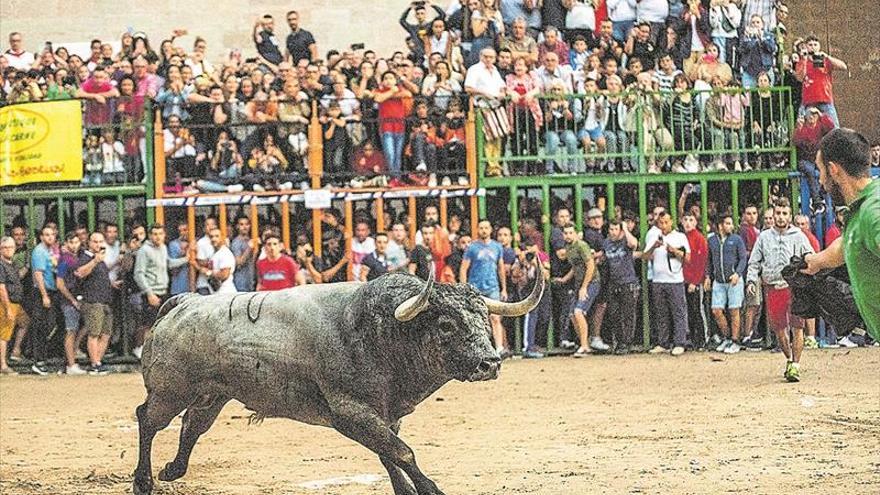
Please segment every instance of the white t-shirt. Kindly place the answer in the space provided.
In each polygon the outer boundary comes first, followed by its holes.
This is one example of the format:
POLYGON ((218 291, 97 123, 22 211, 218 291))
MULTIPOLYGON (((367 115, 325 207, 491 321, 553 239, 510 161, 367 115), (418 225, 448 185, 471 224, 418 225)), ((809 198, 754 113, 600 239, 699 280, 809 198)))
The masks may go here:
POLYGON ((372 237, 368 237, 362 242, 358 241, 357 238, 353 238, 351 243, 352 259, 352 272, 355 280, 360 280, 360 272, 363 260, 371 253, 375 252, 375 242, 372 237))
MULTIPOLYGON (((215 250, 206 234, 197 241, 197 261, 210 261, 215 253, 215 250)), ((197 278, 196 288, 206 288, 210 287, 207 278, 200 273, 197 278)))
POLYGON ((8 62, 9 66, 21 71, 30 69, 33 65, 35 61, 35 56, 33 53, 25 51, 15 54, 10 50, 6 50, 4 55, 8 62))
POLYGON ((117 281, 119 268, 118 263, 121 250, 121 244, 118 240, 113 244, 107 244, 106 247, 104 262, 109 269, 109 279, 113 282, 117 281))
MULTIPOLYGON (((658 283, 684 283, 684 278, 682 261, 674 256, 670 255, 665 245, 653 250, 653 255, 651 259, 653 267, 653 282, 658 283)), ((655 243, 658 238, 662 236, 665 243, 677 249, 683 249, 687 252, 691 251, 687 237, 682 233, 675 230, 664 236, 659 229, 652 230, 647 233, 646 238, 645 250, 647 251, 655 243)))
POLYGON ((237 293, 233 280, 233 276, 235 269, 235 257, 229 248, 224 245, 211 256, 211 270, 216 272, 225 268, 230 268, 229 277, 223 281, 219 289, 214 292, 218 294, 229 293, 237 293))
POLYGON ((397 268, 408 264, 408 259, 406 251, 403 245, 399 244, 395 241, 389 239, 387 248, 386 249, 386 257, 391 268, 397 268))
POLYGON ((478 62, 467 69, 464 87, 470 87, 476 90, 496 97, 499 96, 502 89, 506 88, 506 84, 496 67, 492 66, 489 70, 483 62, 478 62))

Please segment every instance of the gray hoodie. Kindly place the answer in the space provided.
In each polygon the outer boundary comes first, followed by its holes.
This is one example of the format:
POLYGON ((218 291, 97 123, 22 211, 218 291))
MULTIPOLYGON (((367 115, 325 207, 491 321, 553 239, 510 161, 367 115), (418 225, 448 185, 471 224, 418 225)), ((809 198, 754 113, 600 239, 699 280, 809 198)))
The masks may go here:
POLYGON ((188 259, 184 257, 173 259, 168 258, 167 248, 164 244, 156 248, 148 239, 138 251, 136 258, 133 277, 140 290, 147 294, 162 296, 168 294, 169 280, 169 270, 187 264, 188 259))
POLYGON ((779 288, 784 288, 788 286, 781 274, 782 269, 789 264, 792 256, 814 252, 806 236, 798 227, 791 225, 786 231, 781 233, 774 227, 761 232, 751 253, 748 264, 747 283, 757 283, 760 276, 764 283, 779 288))

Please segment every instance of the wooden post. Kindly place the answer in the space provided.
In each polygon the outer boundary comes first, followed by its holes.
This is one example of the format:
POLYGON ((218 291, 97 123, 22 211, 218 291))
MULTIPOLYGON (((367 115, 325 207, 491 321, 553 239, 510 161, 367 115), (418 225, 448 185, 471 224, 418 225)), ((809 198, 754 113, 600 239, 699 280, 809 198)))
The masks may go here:
POLYGON ((219 206, 219 227, 222 235, 224 239, 228 238, 228 233, 227 224, 228 224, 226 204, 222 203, 219 206))
POLYGON ((448 231, 448 211, 447 196, 441 196, 439 200, 439 213, 441 225, 444 229, 448 231))
MULTIPOLYGON (((318 101, 312 100, 312 112, 310 124, 308 128, 308 139, 309 143, 308 160, 308 167, 312 189, 317 189, 321 188, 321 180, 323 172, 323 144, 322 127, 318 119, 318 101)), ((317 209, 312 210, 313 249, 315 256, 322 256, 322 211, 317 209)))
MULTIPOLYGON (((161 117, 161 112, 156 112, 153 128, 154 140, 154 194, 155 199, 160 199, 164 197, 164 185, 166 181, 166 162, 164 150, 164 136, 161 117)), ((165 224, 164 211, 164 207, 159 203, 155 208, 155 219, 156 223, 165 224)))
POLYGON ((291 248, 291 243, 290 236, 291 238, 290 225, 290 205, 288 201, 283 201, 281 204, 282 226, 282 240, 286 249, 289 251, 291 248))
MULTIPOLYGON (((465 127, 466 149, 466 169, 468 174, 469 186, 473 188, 477 186, 477 151, 476 134, 475 111, 473 107, 473 100, 469 98, 469 105, 465 127)), ((472 211, 475 211, 474 205, 472 205, 472 211)), ((476 226, 476 221, 471 223, 476 226)))
POLYGON ((259 240, 260 238, 258 208, 257 204, 251 202, 250 207, 251 233, 252 240, 259 240))
POLYGON ((410 244, 414 246, 416 237, 417 225, 418 221, 417 216, 416 199, 413 195, 408 198, 408 214, 409 224, 410 244))
POLYGON ((478 199, 476 195, 473 195, 469 197, 470 209, 471 236, 475 240, 477 237, 477 230, 479 215, 478 199))
MULTIPOLYGON (((196 246, 196 222, 195 207, 191 205, 187 207, 188 238, 189 250, 195 250, 196 246)), ((190 264, 189 273, 190 286, 191 290, 195 290, 197 275, 196 268, 190 264)), ((159 218, 157 214, 157 220, 159 218)))
MULTIPOLYGON (((344 203, 344 209, 345 221, 344 225, 345 255, 347 259, 351 260, 353 233, 353 208, 352 201, 346 200, 344 203)), ((347 280, 353 280, 353 267, 350 261, 346 266, 347 276, 347 280)))
POLYGON ((384 200, 381 196, 375 199, 376 224, 376 228, 377 232, 385 232, 386 227, 391 227, 385 225, 384 218, 384 200))

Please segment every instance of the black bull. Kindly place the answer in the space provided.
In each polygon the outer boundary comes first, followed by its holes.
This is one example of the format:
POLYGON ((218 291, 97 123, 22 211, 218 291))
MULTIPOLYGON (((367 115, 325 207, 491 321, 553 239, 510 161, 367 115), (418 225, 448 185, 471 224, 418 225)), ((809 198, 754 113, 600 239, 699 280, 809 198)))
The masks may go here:
POLYGON ((401 418, 412 412, 415 406, 450 380, 473 381, 496 379, 502 360, 489 341, 489 314, 516 316, 527 313, 539 303, 545 284, 541 278, 528 298, 518 303, 503 303, 482 297, 471 286, 434 284, 433 277, 426 283, 410 275, 390 274, 367 283, 311 285, 271 293, 201 296, 189 294, 174 297, 163 306, 143 349, 143 375, 148 398, 136 410, 139 426, 139 457, 133 480, 133 493, 140 495, 152 493, 151 447, 154 436, 185 409, 177 454, 157 475, 160 481, 173 481, 185 475, 191 452, 199 437, 209 429, 226 403, 235 398, 259 417, 284 417, 311 424, 331 427, 377 454, 390 476, 395 495, 443 495, 439 488, 418 468, 413 451, 398 436, 401 418))

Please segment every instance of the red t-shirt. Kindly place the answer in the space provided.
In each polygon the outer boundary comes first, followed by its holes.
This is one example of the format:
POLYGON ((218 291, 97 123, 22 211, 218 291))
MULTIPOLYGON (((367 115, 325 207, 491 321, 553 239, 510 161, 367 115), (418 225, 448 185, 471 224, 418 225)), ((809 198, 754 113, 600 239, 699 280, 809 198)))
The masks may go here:
POLYGON ((803 72, 803 66, 806 65, 806 73, 803 81, 802 98, 802 104, 805 106, 817 103, 833 103, 832 84, 832 68, 831 63, 826 56, 824 60, 824 67, 815 68, 812 61, 808 59, 804 59, 799 62, 802 66, 798 69, 803 72))
POLYGON ((836 240, 841 237, 841 231, 836 222, 831 227, 829 227, 825 234, 825 238, 826 246, 830 245, 836 240))
POLYGON ((683 265, 683 275, 686 283, 700 286, 705 278, 706 266, 708 259, 708 245, 706 239, 698 230, 695 229, 685 234, 691 249, 690 256, 690 261, 683 265))
POLYGON ((811 231, 806 229, 802 229, 814 251, 817 252, 821 251, 820 243, 815 235, 811 231))
POLYGON ((300 268, 296 262, 289 256, 283 254, 280 258, 273 261, 266 258, 257 261, 256 265, 258 274, 258 283, 261 290, 274 291, 294 287, 297 274, 300 268))
MULTIPOLYGON (((109 100, 102 104, 92 100, 87 100, 86 105, 84 119, 85 124, 95 126, 109 124, 112 114, 111 108, 109 100)), ((113 87, 109 80, 99 84, 94 78, 89 78, 81 85, 81 90, 87 93, 94 94, 98 94, 111 91, 113 87)))
MULTIPOLYGON (((403 99, 399 97, 393 97, 379 104, 379 110, 380 132, 396 133, 401 134, 405 132, 405 125, 406 113, 403 99)), ((383 87, 376 90, 376 93, 386 93, 391 89, 383 87)))

